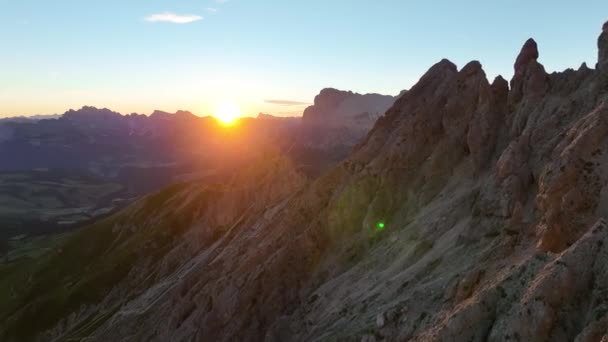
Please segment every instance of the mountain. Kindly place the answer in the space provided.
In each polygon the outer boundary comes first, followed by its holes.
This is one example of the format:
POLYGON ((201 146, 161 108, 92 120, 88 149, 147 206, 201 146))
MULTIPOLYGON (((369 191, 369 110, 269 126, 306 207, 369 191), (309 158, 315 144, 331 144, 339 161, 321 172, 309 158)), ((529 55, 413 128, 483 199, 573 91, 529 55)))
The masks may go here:
POLYGON ((61 117, 61 115, 53 114, 49 115, 39 115, 23 116, 9 117, 0 119, 0 124, 10 122, 34 122, 42 120, 53 119, 55 119, 61 117))
MULTIPOLYGON (((333 132, 322 126, 305 126, 300 118, 292 117, 283 118, 262 114, 255 118, 242 118, 237 128, 223 129, 212 117, 199 117, 188 111, 172 113, 156 110, 149 116, 138 114, 123 115, 106 108, 101 109, 86 106, 78 110, 70 110, 62 115, 0 120, 0 187, 5 195, 0 198, 0 241, 17 236, 60 231, 77 227, 103 214, 122 208, 129 200, 176 182, 208 179, 229 172, 252 160, 267 145, 276 147, 286 152, 307 175, 316 176, 346 157, 352 147, 371 128, 344 128, 347 135, 357 137, 339 145, 316 145, 312 141, 333 140, 333 132), (97 191, 100 187, 113 191, 97 191)), ((357 111, 355 107, 342 107, 340 114, 347 118, 350 111, 357 111)), ((351 103, 363 104, 370 101, 360 99, 351 103)), ((356 99, 361 96, 345 92, 356 99)))
MULTIPOLYGON (((124 116, 108 109, 99 109, 92 107, 84 107, 78 111, 70 110, 57 119, 40 121, 32 123, 8 123, 4 125, 4 131, 10 131, 9 137, 0 142, 0 155, 8 156, 0 159, 0 171, 30 170, 39 168, 54 169, 74 169, 87 171, 102 178, 121 178, 121 172, 133 168, 157 168, 182 167, 186 164, 203 162, 213 156, 223 139, 217 128, 217 124, 213 118, 201 118, 187 112, 179 112, 172 114, 156 111, 150 116, 134 114, 124 116)), ((155 186, 140 185, 144 188, 154 188, 155 186)))
POLYGON ((0 142, 5 141, 11 139, 14 130, 8 128, 6 124, 9 123, 33 123, 42 120, 59 118, 62 115, 34 115, 26 117, 24 116, 14 117, 0 118, 0 142))
POLYGON ((303 114, 303 122, 310 125, 339 126, 362 126, 368 129, 372 127, 376 119, 383 115, 386 110, 394 103, 396 97, 377 94, 367 94, 363 95, 349 91, 343 91, 331 88, 325 88, 314 98, 314 104, 306 109, 303 114))
MULTIPOLYGON (((207 179, 221 173, 227 173, 252 159, 265 144, 286 150, 295 140, 291 138, 299 120, 291 118, 279 120, 257 120, 243 119, 240 124, 229 131, 220 127, 212 117, 201 118, 187 111, 179 111, 174 114, 158 111, 149 116, 135 114, 125 115, 106 109, 84 107, 78 110, 71 110, 54 119, 27 119, 0 123, 0 221, 0 241, 19 236, 61 231, 72 228, 125 206, 130 200, 173 183, 186 180, 207 179)), ((312 153, 319 160, 325 160, 321 153, 312 153)))
POLYGON ((377 121, 372 130, 347 159, 312 181, 279 151, 268 151, 232 177, 216 179, 216 183, 189 183, 176 185, 144 198, 119 213, 59 241, 47 254, 1 265, 0 273, 0 332, 4 340, 182 341, 600 341, 608 338, 608 228, 606 224, 608 177, 608 24, 598 40, 599 58, 595 71, 582 64, 580 69, 548 74, 540 63, 536 41, 527 40, 518 56, 510 84, 500 76, 490 83, 479 62, 472 61, 460 69, 446 59, 436 64, 377 121))
POLYGON ((332 147, 339 146, 351 146, 355 144, 365 136, 373 126, 377 119, 383 115, 395 101, 397 97, 377 94, 360 94, 349 91, 343 91, 331 88, 325 88, 314 98, 314 104, 305 109, 302 119, 303 135, 303 140, 314 146, 332 147))

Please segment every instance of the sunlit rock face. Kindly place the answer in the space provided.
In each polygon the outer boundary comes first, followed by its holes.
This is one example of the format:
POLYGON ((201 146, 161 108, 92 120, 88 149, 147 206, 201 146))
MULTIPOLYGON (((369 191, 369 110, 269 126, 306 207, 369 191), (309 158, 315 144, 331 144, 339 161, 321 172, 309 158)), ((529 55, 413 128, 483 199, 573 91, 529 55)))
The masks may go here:
MULTIPOLYGON (((143 242, 129 260, 127 272, 113 282, 100 277, 100 284, 111 284, 71 306, 60 306, 63 312, 40 329, 39 339, 87 337, 91 341, 124 340, 275 341, 601 341, 608 332, 608 187, 608 80, 602 72, 585 67, 547 75, 539 60, 538 45, 529 39, 517 59, 510 89, 500 76, 490 84, 480 63, 473 61, 460 68, 446 59, 437 63, 383 115, 348 158, 310 184, 287 162, 268 162, 264 168, 244 171, 245 176, 212 188, 213 196, 201 195, 202 189, 188 184, 160 199, 153 197, 129 209, 108 229, 107 246, 94 255, 84 253, 94 265, 124 250, 119 238, 168 226, 176 228, 157 239, 143 242), (148 203, 161 204, 162 210, 137 214, 148 203)), ((36 307, 49 302, 43 290, 27 297, 26 302, 12 314, 12 323, 36 318, 36 307)), ((67 276, 61 272, 56 278, 44 278, 53 289, 64 285, 67 276)), ((8 335, 20 326, 9 322, 8 335)), ((29 272, 30 283, 41 275, 29 272)), ((331 107, 339 100, 320 103, 331 107)), ((52 263, 38 265, 52 270, 52 263)))

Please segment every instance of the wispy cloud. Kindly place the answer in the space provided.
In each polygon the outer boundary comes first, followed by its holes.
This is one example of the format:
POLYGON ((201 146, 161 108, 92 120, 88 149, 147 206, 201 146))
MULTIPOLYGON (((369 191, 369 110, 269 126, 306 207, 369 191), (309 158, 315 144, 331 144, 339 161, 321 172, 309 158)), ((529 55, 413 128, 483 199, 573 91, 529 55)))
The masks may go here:
POLYGON ((155 14, 149 16, 145 18, 146 21, 151 22, 165 22, 179 24, 185 24, 195 22, 203 19, 203 17, 196 15, 179 15, 174 13, 168 12, 163 13, 155 14))
POLYGON ((219 4, 223 4, 229 2, 229 0, 215 0, 215 2, 219 4))
POLYGON ((213 7, 207 7, 206 10, 207 12, 214 13, 218 12, 218 9, 213 7))
POLYGON ((268 104, 272 104, 286 106, 303 106, 308 105, 311 103, 297 101, 287 100, 279 100, 274 99, 270 100, 264 100, 264 102, 268 104))

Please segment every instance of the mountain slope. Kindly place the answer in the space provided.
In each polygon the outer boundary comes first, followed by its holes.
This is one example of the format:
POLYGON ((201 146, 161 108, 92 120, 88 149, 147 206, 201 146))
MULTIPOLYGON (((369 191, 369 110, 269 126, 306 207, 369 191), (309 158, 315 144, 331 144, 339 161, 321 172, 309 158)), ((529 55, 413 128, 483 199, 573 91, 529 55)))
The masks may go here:
MULTIPOLYGON (((36 334, 51 328, 62 318, 67 330, 61 332, 65 338, 85 337, 85 332, 103 323, 132 299, 149 292, 151 297, 161 289, 175 286, 170 282, 179 280, 174 273, 179 265, 183 267, 202 250, 211 246, 224 234, 228 234, 245 214, 257 217, 266 205, 273 205, 304 185, 307 180, 292 167, 290 162, 280 157, 274 157, 262 165, 252 166, 238 176, 216 184, 187 183, 174 185, 160 192, 143 198, 122 212, 76 233, 52 252, 36 260, 23 260, 2 266, 0 282, 2 308, 0 315, 3 319, 2 330, 6 336, 21 340, 29 340, 36 334), (270 181, 278 181, 283 185, 268 187, 270 181)), ((49 339, 55 333, 49 333, 42 339, 49 339)))
MULTIPOLYGON (((133 262, 121 275, 104 277, 94 284, 107 284, 96 296, 50 307, 63 308, 41 330, 53 327, 37 337, 44 340, 88 337, 89 341, 127 340, 148 341, 184 340, 211 341, 353 341, 507 341, 601 341, 608 329, 608 229, 604 220, 608 212, 608 161, 605 156, 608 148, 608 24, 598 40, 599 58, 596 70, 583 67, 549 75, 538 61, 537 43, 527 40, 517 60, 510 85, 500 77, 489 83, 478 61, 459 69, 446 59, 436 64, 388 110, 349 158, 308 185, 302 176, 282 158, 268 157, 260 170, 235 179, 233 184, 252 191, 227 191, 213 197, 214 201, 191 201, 204 189, 190 184, 161 196, 162 202, 150 197, 105 222, 122 219, 104 231, 110 246, 92 253, 81 268, 93 270, 106 259, 108 268, 120 270, 122 252, 133 262), (155 231, 172 243, 132 243, 124 234, 155 231), (165 226, 163 216, 174 213, 180 219, 165 226), (139 211, 148 203, 157 203, 152 210, 139 211)), ((58 300, 52 289, 73 288, 81 273, 68 270, 58 273, 49 289, 36 287, 8 298, 15 302, 2 314, 5 339, 24 337, 25 327, 40 320, 41 300, 58 300)), ((15 266, 4 283, 15 291, 20 267, 15 266)), ((24 283, 33 286, 46 278, 41 270, 24 283)), ((94 238, 95 226, 82 231, 79 236, 94 238)), ((73 240, 66 242, 80 253, 87 251, 73 240)), ((56 264, 68 263, 72 257, 63 257, 56 264)))

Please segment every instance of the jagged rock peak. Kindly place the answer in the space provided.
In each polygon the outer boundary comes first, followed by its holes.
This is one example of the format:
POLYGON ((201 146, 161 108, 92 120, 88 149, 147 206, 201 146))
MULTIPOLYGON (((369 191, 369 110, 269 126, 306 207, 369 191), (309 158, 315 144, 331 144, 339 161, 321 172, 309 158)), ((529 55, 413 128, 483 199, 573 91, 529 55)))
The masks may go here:
POLYGON ((460 72, 465 75, 471 75, 476 74, 480 72, 484 72, 481 64, 479 61, 473 60, 465 65, 460 72))
POLYGON ((453 71, 458 71, 457 67, 454 63, 449 60, 444 58, 439 62, 432 66, 427 73, 428 73, 434 70, 441 69, 445 69, 453 71))
POLYGON ((164 111, 158 110, 154 110, 152 114, 150 115, 151 117, 154 116, 161 116, 170 115, 170 113, 164 111))
POLYGON ((333 88, 323 88, 317 96, 315 96, 314 102, 314 106, 325 108, 334 108, 347 98, 353 95, 353 91, 344 91, 333 88))
POLYGON ((415 85, 406 93, 399 99, 401 99, 419 96, 422 94, 428 94, 430 89, 434 89, 451 77, 458 74, 458 68, 454 63, 447 59, 443 59, 432 66, 431 66, 415 85))
POLYGON ((426 80, 437 77, 441 77, 441 75, 448 74, 454 74, 458 72, 458 68, 454 63, 447 59, 443 59, 435 64, 423 75, 418 83, 410 91, 419 86, 426 83, 426 80))
POLYGON ((494 94, 495 98, 501 101, 507 99, 509 91, 509 85, 508 81, 504 79, 501 75, 497 75, 491 84, 491 88, 494 94))
POLYGON ((537 44, 534 39, 531 38, 526 41, 521 50, 517 58, 515 63, 514 68, 516 72, 525 66, 531 61, 535 61, 538 59, 539 55, 537 44))
POLYGON ((602 32, 598 39, 598 62, 597 69, 603 69, 608 68, 608 21, 603 24, 602 32))
POLYGON ((499 75, 497 76, 496 76, 492 83, 492 86, 506 85, 508 89, 508 81, 501 76, 503 75, 499 75))
POLYGON ((71 109, 63 114, 63 117, 69 119, 75 119, 98 118, 104 118, 121 117, 121 114, 113 111, 107 108, 99 108, 92 106, 83 106, 82 108, 77 110, 71 109))
POLYGON ((510 103, 517 103, 525 96, 538 100, 545 94, 549 87, 549 78, 542 64, 537 62, 539 55, 537 44, 531 37, 524 44, 518 56, 514 65, 514 74, 511 82, 510 103))

